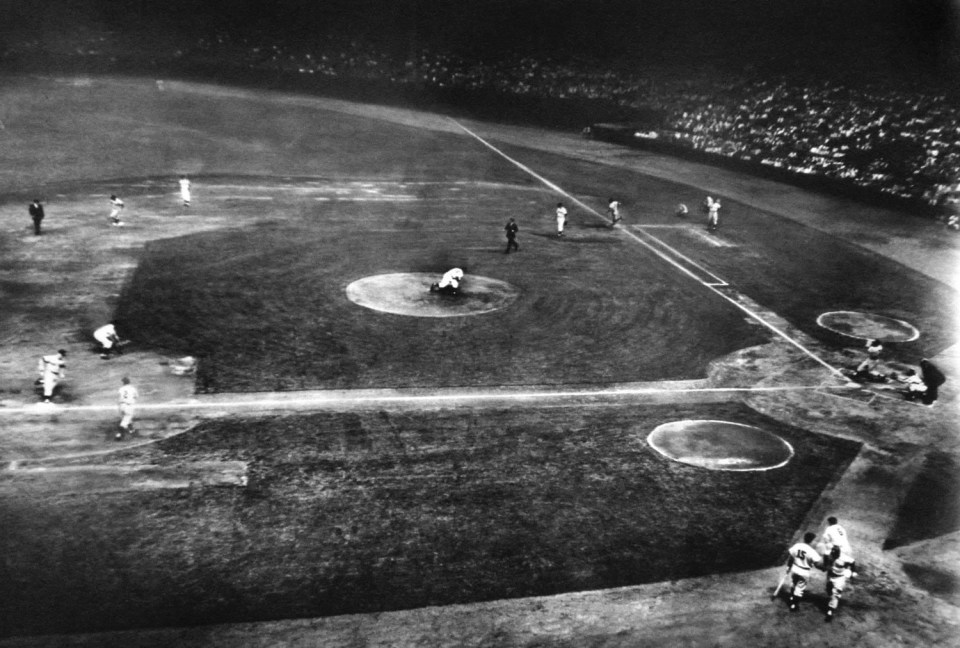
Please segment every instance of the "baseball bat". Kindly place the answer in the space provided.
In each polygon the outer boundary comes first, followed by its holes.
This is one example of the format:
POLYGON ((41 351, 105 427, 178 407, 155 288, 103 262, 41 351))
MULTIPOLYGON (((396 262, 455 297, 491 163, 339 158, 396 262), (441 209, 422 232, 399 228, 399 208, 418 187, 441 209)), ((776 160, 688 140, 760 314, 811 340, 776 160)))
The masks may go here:
POLYGON ((790 571, 788 567, 780 579, 778 584, 771 598, 775 600, 780 591, 785 583, 790 571))

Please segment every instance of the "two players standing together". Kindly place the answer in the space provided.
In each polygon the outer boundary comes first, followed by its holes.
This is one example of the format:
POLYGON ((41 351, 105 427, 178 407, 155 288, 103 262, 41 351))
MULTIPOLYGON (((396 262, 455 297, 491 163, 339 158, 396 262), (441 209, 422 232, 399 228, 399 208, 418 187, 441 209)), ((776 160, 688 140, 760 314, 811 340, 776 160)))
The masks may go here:
POLYGON ((825 616, 827 622, 832 621, 839 605, 840 600, 849 580, 856 575, 853 571, 855 562, 848 535, 836 517, 828 517, 827 526, 816 549, 812 545, 816 537, 815 533, 806 532, 802 541, 791 546, 788 551, 787 572, 782 579, 775 593, 775 597, 789 575, 791 582, 789 601, 789 611, 796 612, 799 608, 799 602, 803 598, 813 567, 818 568, 826 573, 826 588, 827 602, 825 616))

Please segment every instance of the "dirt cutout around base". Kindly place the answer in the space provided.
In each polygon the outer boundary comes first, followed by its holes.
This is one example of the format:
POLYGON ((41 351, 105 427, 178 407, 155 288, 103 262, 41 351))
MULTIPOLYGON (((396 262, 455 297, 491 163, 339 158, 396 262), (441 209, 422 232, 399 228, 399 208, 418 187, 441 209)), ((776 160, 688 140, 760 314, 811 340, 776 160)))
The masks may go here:
POLYGON ((850 311, 833 311, 821 314, 817 319, 818 325, 831 331, 846 336, 866 340, 879 340, 883 342, 907 342, 915 340, 920 336, 919 330, 907 322, 875 314, 850 311))
POLYGON ((713 470, 740 471, 758 471, 774 469, 786 465, 794 455, 794 450, 789 443, 777 435, 753 426, 723 421, 705 420, 684 420, 667 423, 656 427, 647 437, 647 443, 658 452, 670 459, 690 465, 713 470))
POLYGON ((369 276, 351 283, 346 289, 347 298, 360 306, 384 312, 415 317, 454 317, 478 315, 499 310, 508 306, 519 297, 520 291, 508 283, 483 276, 467 275, 461 285, 461 294, 454 296, 430 292, 431 284, 440 280, 439 275, 427 273, 394 273, 369 276))

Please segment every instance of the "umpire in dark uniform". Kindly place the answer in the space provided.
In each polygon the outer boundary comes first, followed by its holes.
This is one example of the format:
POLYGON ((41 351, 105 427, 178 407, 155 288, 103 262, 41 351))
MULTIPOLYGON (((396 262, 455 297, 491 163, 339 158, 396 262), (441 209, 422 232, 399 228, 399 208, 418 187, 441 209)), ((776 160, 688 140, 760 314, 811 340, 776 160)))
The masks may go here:
POLYGON ((514 218, 510 218, 504 228, 506 233, 507 243, 506 251, 507 255, 513 249, 519 252, 519 246, 516 239, 519 228, 514 218))
POLYGON ((39 199, 35 199, 28 209, 33 222, 35 236, 41 234, 41 223, 45 216, 44 209, 39 199))

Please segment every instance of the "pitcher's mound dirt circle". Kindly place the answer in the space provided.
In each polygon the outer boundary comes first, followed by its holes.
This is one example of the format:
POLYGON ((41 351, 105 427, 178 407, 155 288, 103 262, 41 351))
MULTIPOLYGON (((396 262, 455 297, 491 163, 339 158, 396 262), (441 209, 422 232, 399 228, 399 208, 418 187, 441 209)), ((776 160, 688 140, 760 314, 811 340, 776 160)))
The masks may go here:
POLYGON ((467 275, 461 285, 461 294, 455 297, 430 292, 430 285, 439 280, 439 274, 419 273, 392 273, 366 277, 349 284, 346 289, 347 297, 356 304, 375 310, 402 315, 422 317, 455 317, 484 314, 507 307, 519 297, 520 291, 506 282, 482 276, 467 275))
POLYGON ((794 453, 792 446, 776 434, 751 426, 724 421, 704 420, 684 420, 667 423, 655 428, 646 439, 649 445, 668 458, 687 464, 712 470, 745 471, 767 470, 780 467, 789 462, 794 453))
POLYGON ((907 322, 875 314, 849 311, 834 311, 821 314, 817 319, 818 325, 839 334, 864 340, 878 340, 886 342, 907 342, 917 339, 920 334, 916 328, 907 322))

